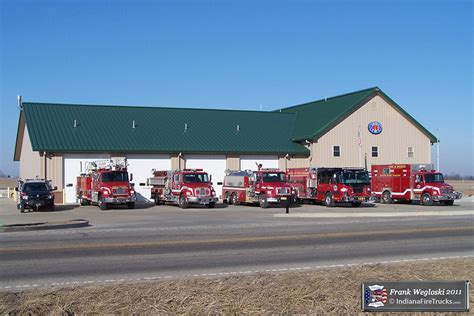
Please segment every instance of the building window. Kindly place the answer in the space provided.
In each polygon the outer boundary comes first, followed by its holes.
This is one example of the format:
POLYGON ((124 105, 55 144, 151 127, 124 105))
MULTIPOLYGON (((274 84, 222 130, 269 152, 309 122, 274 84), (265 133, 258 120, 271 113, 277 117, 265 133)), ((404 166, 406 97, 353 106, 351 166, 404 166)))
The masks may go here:
POLYGON ((336 157, 340 157, 341 152, 340 151, 340 146, 333 146, 333 156, 336 157))
POLYGON ((389 175, 390 173, 390 169, 388 168, 383 168, 383 170, 382 174, 385 175, 389 175))
POLYGON ((414 156, 414 148, 412 147, 408 147, 408 154, 407 152, 408 158, 413 158, 414 156))
POLYGON ((372 157, 378 157, 378 147, 376 146, 372 146, 372 157))

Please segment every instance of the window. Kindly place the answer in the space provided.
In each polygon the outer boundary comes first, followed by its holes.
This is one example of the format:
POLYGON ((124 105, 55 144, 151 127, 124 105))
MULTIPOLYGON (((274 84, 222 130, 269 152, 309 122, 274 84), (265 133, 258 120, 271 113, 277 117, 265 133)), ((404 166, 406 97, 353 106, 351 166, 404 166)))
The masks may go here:
POLYGON ((336 157, 340 157, 340 146, 333 146, 333 156, 336 157))
POLYGON ((390 173, 390 169, 388 168, 383 168, 383 170, 382 174, 385 175, 389 175, 390 173))
POLYGON ((408 158, 413 158, 414 156, 414 148, 412 147, 408 147, 408 154, 407 152, 408 158))
POLYGON ((372 157, 378 157, 378 148, 377 146, 373 146, 372 149, 372 157))

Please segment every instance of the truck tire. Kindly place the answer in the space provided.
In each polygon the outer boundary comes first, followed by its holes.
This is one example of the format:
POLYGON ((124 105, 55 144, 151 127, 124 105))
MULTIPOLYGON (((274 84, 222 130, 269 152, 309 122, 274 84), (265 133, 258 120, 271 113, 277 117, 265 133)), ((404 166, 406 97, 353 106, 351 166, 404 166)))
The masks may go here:
POLYGON ((230 195, 229 192, 226 192, 225 195, 223 202, 229 205, 231 205, 230 195))
POLYGON ((215 202, 211 202, 208 204, 208 208, 212 208, 211 209, 215 207, 216 203, 215 202))
POLYGON ((433 201, 431 195, 428 193, 423 193, 421 197, 421 201, 420 201, 422 205, 430 206, 433 205, 433 201))
POLYGON ((393 202, 391 195, 392 194, 388 191, 384 191, 382 195, 381 200, 383 204, 392 204, 393 202))
POLYGON ((20 212, 23 213, 25 212, 25 207, 23 203, 20 203, 20 212))
POLYGON ((238 205, 239 203, 238 196, 236 192, 234 192, 231 197, 231 201, 233 205, 238 205))
POLYGON ((334 204, 334 200, 331 193, 327 193, 325 197, 325 198, 324 202, 325 206, 330 207, 334 207, 335 203, 334 204))
POLYGON ((128 202, 127 205, 129 209, 134 209, 135 207, 135 202, 128 202))
POLYGON ((260 207, 266 209, 264 208, 268 208, 268 202, 267 198, 265 194, 263 194, 259 196, 259 203, 260 207))
POLYGON ((185 209, 188 207, 188 203, 185 196, 183 194, 181 195, 180 195, 179 199, 178 204, 180 208, 185 209))
POLYGON ((154 200, 154 204, 157 205, 161 205, 162 203, 157 195, 156 197, 155 195, 154 200))
POLYGON ((79 203, 82 207, 83 206, 87 205, 87 200, 86 202, 83 198, 82 191, 79 195, 79 203))
POLYGON ((102 210, 106 210, 108 209, 107 204, 107 202, 106 204, 100 196, 99 198, 98 204, 101 211, 102 210))

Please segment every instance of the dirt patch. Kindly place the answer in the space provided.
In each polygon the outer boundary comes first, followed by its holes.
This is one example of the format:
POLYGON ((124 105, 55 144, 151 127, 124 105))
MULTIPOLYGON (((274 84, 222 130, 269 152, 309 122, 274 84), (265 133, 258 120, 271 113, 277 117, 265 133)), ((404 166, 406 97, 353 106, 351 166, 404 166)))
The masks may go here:
MULTIPOLYGON (((0 314, 68 314, 72 313, 83 314, 212 314, 360 314, 360 285, 363 280, 472 280, 474 275, 474 258, 454 260, 364 266, 352 268, 329 269, 303 273, 292 273, 276 275, 268 274, 225 278, 181 280, 142 284, 127 284, 98 287, 83 287, 54 290, 44 290, 4 293, 0 293, 0 314)), ((474 291, 471 291, 470 302, 474 297, 474 291)), ((435 313, 423 313, 424 316, 435 313)))
POLYGON ((446 180, 446 182, 453 186, 454 190, 457 191, 461 192, 466 196, 470 196, 474 195, 474 181, 470 180, 464 180, 466 181, 458 180, 446 180))

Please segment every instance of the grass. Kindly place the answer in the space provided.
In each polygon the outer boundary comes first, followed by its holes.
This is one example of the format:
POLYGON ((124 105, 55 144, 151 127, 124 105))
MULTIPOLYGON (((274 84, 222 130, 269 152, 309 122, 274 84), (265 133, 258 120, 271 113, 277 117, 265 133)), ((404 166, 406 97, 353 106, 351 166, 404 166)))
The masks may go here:
MULTIPOLYGON (((457 259, 455 260, 431 261, 399 264, 375 265, 284 274, 267 274, 210 279, 202 278, 138 284, 122 284, 110 286, 98 286, 0 293, 0 314, 117 314, 256 314, 362 314, 360 310, 360 283, 365 280, 383 280, 387 281, 406 280, 472 280, 474 275, 474 259, 457 259)), ((474 292, 471 290, 471 303, 474 297, 474 292)))

